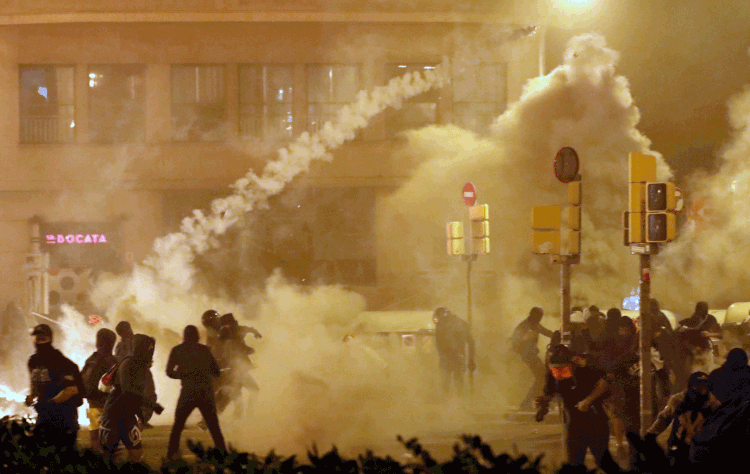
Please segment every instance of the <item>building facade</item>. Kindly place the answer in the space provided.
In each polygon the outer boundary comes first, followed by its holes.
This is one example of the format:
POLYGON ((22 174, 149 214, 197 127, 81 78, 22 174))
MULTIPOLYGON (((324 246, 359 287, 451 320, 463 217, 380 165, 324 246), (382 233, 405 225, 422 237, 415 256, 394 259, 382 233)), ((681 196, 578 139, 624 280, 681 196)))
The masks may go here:
POLYGON ((16 0, 0 4, 0 147, 2 151, 0 189, 0 263, 5 276, 0 283, 0 301, 27 305, 32 223, 39 224, 39 249, 49 255, 50 303, 80 301, 96 272, 123 272, 148 254, 156 238, 179 229, 180 220, 196 208, 207 208, 212 199, 230 194, 229 185, 251 169, 260 170, 276 151, 304 131, 315 133, 361 90, 369 90, 407 72, 429 70, 449 58, 455 71, 451 84, 406 101, 401 108, 381 112, 353 140, 334 152, 332 162, 316 164, 290 186, 303 190, 295 203, 300 212, 274 213, 274 222, 263 227, 264 266, 280 266, 291 279, 342 283, 360 289, 375 308, 388 299, 390 274, 406 271, 378 259, 377 203, 406 179, 411 165, 398 158, 402 131, 431 124, 455 124, 484 134, 492 120, 520 95, 524 82, 538 73, 539 38, 530 34, 525 2, 465 3, 459 6, 447 1, 296 2, 233 0, 85 0, 72 3, 49 0, 16 0), (467 61, 466 51, 477 54, 467 61))

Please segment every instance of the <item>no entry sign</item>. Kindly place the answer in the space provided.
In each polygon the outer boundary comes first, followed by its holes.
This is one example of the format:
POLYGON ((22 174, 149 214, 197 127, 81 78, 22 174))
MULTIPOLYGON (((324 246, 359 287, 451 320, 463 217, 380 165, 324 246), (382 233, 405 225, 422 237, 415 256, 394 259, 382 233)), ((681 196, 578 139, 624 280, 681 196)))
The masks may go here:
POLYGON ((473 206, 476 202, 476 190, 474 186, 471 182, 467 182, 463 187, 462 195, 464 203, 468 206, 473 206))

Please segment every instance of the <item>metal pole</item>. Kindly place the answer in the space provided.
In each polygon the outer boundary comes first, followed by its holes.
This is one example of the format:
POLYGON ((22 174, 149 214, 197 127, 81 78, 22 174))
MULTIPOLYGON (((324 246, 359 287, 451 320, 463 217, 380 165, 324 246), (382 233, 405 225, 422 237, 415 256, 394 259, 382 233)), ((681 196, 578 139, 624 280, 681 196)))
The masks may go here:
POLYGON ((561 256, 562 260, 561 265, 561 328, 562 343, 566 343, 570 342, 570 264, 565 256, 561 256))
POLYGON ((470 328, 472 327, 472 302, 471 279, 471 273, 472 263, 474 255, 469 255, 467 259, 467 322, 470 328))
POLYGON ((649 429, 652 421, 652 389, 651 366, 651 343, 652 335, 650 305, 650 271, 651 249, 649 245, 646 253, 640 255, 640 353, 641 368, 640 373, 640 432, 641 436, 645 436, 646 431, 649 429))

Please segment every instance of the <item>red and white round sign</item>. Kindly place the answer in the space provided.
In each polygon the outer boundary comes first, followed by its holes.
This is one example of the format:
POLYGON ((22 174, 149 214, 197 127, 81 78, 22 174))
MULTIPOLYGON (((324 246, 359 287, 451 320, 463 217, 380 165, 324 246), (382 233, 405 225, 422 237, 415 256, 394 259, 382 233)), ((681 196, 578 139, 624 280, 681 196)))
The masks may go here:
POLYGON ((474 186, 471 182, 467 182, 463 187, 462 195, 464 203, 468 206, 473 206, 476 202, 476 190, 474 186))

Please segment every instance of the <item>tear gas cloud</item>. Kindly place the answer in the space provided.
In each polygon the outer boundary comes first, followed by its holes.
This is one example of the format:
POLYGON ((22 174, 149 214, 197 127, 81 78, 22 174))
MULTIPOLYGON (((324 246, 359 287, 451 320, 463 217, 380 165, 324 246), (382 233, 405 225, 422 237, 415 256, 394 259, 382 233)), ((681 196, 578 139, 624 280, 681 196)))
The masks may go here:
POLYGON ((683 226, 678 240, 667 248, 660 260, 675 283, 666 289, 675 300, 686 294, 691 295, 691 303, 702 300, 708 301, 711 308, 725 308, 734 302, 747 301, 750 297, 746 289, 750 283, 750 269, 747 264, 750 257, 750 172, 750 91, 746 86, 744 91, 738 94, 729 101, 728 112, 732 129, 732 138, 724 147, 720 155, 720 169, 713 175, 698 173, 693 175, 686 189, 686 203, 694 205, 691 219, 683 226))

